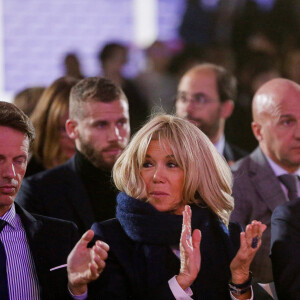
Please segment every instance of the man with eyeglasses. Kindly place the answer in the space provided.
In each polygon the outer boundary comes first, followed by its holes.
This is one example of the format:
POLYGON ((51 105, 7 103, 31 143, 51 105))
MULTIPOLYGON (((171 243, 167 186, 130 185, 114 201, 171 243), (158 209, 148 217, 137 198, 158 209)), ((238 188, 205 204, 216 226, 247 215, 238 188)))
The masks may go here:
POLYGON ((205 133, 216 147, 219 153, 223 155, 231 166, 234 162, 247 154, 246 152, 233 145, 228 143, 225 139, 224 132, 226 119, 230 117, 234 108, 234 99, 236 95, 236 79, 223 67, 208 63, 204 63, 196 66, 187 71, 180 80, 178 87, 178 91, 176 99, 176 114, 180 117, 185 118, 195 125, 205 133))

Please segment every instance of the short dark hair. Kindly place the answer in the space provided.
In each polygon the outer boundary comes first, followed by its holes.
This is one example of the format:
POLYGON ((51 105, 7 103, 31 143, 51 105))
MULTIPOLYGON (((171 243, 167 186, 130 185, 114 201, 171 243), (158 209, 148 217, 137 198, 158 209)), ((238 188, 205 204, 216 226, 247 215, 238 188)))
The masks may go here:
POLYGON ((224 102, 229 99, 235 101, 237 94, 237 81, 234 75, 229 71, 223 67, 217 65, 211 64, 213 70, 215 70, 219 97, 221 102, 224 102))
POLYGON ((32 145, 35 137, 35 131, 31 121, 27 115, 20 109, 15 106, 14 104, 2 101, 0 101, 0 126, 3 126, 11 128, 26 134, 29 140, 29 143, 30 149, 32 145))
POLYGON ((102 62, 102 64, 104 63, 111 58, 114 57, 115 53, 116 52, 120 50, 127 54, 127 47, 119 43, 107 43, 99 53, 98 55, 98 59, 102 62))
POLYGON ((210 63, 203 63, 198 65, 197 65, 188 71, 187 73, 191 73, 189 72, 194 71, 205 69, 210 69, 214 71, 216 75, 216 80, 220 102, 224 102, 227 100, 231 100, 235 101, 237 94, 237 81, 234 75, 229 71, 222 66, 210 63))
POLYGON ((106 78, 102 77, 90 77, 81 80, 72 88, 70 94, 69 113, 71 118, 81 118, 84 114, 82 107, 82 103, 89 102, 103 102, 108 103, 121 98, 127 101, 127 98, 121 88, 116 85, 110 80, 106 78))

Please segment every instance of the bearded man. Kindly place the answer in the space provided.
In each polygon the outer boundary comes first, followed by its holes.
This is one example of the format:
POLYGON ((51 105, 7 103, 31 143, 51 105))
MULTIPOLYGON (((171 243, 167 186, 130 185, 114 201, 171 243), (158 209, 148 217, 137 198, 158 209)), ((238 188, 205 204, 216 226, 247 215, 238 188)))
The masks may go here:
POLYGON ((111 182, 111 171, 114 164, 129 141, 130 132, 128 102, 124 92, 111 81, 100 77, 84 78, 73 87, 70 94, 69 113, 70 117, 66 122, 66 130, 70 138, 74 139, 76 147, 76 153, 71 159, 61 166, 39 173, 27 178, 23 182, 16 201, 30 212, 71 221, 77 224, 81 235, 92 226, 93 222, 109 219, 115 217, 115 201, 117 192, 111 182))

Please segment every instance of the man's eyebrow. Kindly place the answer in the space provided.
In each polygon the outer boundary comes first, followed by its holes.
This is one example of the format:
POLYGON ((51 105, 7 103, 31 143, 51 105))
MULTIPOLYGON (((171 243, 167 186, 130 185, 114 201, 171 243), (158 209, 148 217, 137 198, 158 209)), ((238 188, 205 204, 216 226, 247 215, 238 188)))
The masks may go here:
POLYGON ((283 114, 285 115, 280 115, 278 119, 278 120, 283 119, 291 118, 295 119, 295 116, 291 114, 283 114))
POLYGON ((178 91, 178 94, 190 94, 192 96, 208 96, 206 93, 202 92, 189 93, 185 91, 178 91))
POLYGON ((106 120, 96 120, 92 123, 95 124, 106 124, 109 122, 106 120))
POLYGON ((129 119, 126 117, 122 117, 117 120, 118 121, 127 121, 129 119))
MULTIPOLYGON (((18 155, 14 157, 13 156, 13 160, 21 158, 25 158, 26 160, 27 156, 26 154, 21 154, 19 155, 18 155)), ((6 158, 6 156, 2 154, 0 154, 0 159, 6 158)))
POLYGON ((290 117, 294 117, 294 115, 290 114, 282 114, 284 115, 280 115, 280 118, 290 117))

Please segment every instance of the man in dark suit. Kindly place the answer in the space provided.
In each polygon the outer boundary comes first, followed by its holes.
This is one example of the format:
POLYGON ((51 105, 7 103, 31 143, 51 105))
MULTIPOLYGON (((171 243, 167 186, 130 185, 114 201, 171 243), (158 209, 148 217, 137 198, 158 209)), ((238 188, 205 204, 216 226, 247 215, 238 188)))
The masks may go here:
POLYGON ((273 273, 276 291, 279 299, 300 299, 300 262, 299 258, 300 240, 300 198, 297 199, 279 206, 274 210, 271 221, 271 255, 270 255, 272 262, 273 273))
POLYGON ((122 152, 128 142, 130 133, 128 103, 126 96, 121 89, 108 79, 97 77, 82 79, 72 89, 70 95, 70 118, 66 123, 66 129, 69 136, 75 140, 76 150, 75 156, 59 167, 39 173, 24 180, 16 201, 29 211, 49 216, 72 221, 77 224, 80 235, 90 228, 93 222, 114 218, 117 192, 111 181, 111 170, 115 162, 122 152))
POLYGON ((36 215, 32 215, 18 205, 14 201, 19 189, 26 170, 29 150, 34 138, 34 129, 28 117, 14 105, 6 102, 0 102, 0 296, 1 300, 18 299, 64 299, 68 298, 66 268, 58 267, 65 264, 69 253, 78 239, 78 234, 75 225, 69 222, 36 215))
POLYGON ((178 92, 176 100, 176 112, 177 116, 187 119, 194 124, 205 133, 216 147, 219 153, 223 155, 231 166, 234 162, 247 154, 246 152, 227 142, 224 135, 225 123, 226 119, 230 117, 234 108, 234 99, 236 95, 236 79, 223 67, 212 64, 205 63, 196 66, 187 71, 180 80, 178 87, 178 92))
POLYGON ((277 206, 282 204, 299 196, 299 179, 296 175, 300 176, 300 86, 294 82, 284 79, 278 78, 265 83, 256 93, 253 100, 252 109, 253 116, 252 129, 255 136, 259 143, 259 147, 253 151, 250 155, 239 161, 232 168, 234 176, 233 195, 235 199, 235 207, 231 217, 231 221, 237 221, 243 226, 255 219, 262 222, 268 226, 262 239, 262 245, 252 263, 251 269, 254 275, 261 282, 270 282, 273 280, 271 263, 269 256, 271 232, 271 217, 272 213, 277 206), (289 183, 284 179, 289 177, 295 186, 293 194, 289 183))

